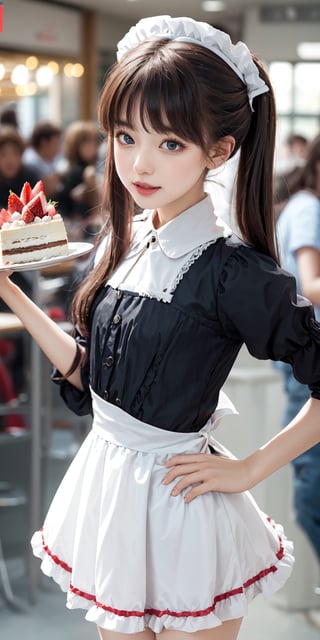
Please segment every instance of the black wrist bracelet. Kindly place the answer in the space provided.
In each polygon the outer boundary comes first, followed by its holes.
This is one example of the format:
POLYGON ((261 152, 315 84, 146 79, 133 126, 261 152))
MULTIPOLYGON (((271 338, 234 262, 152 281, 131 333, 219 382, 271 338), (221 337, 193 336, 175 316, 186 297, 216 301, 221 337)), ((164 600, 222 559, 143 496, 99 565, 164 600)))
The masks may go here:
POLYGON ((70 377, 75 371, 78 367, 81 361, 82 355, 82 351, 77 341, 76 343, 76 353, 70 368, 69 369, 65 375, 57 377, 51 378, 55 381, 64 380, 70 377))

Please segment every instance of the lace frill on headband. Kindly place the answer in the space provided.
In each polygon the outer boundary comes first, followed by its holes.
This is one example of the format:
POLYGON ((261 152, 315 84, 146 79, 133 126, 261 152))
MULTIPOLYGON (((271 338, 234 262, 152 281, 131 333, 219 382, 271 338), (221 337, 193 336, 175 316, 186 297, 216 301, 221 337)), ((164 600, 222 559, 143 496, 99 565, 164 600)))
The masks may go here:
POLYGON ((119 61, 130 50, 134 48, 145 40, 164 37, 176 41, 195 43, 212 51, 226 62, 240 78, 247 87, 248 96, 250 107, 253 112, 253 99, 257 96, 270 90, 264 81, 259 75, 258 69, 254 62, 247 46, 241 41, 234 45, 228 34, 204 22, 199 22, 187 17, 175 18, 168 16, 158 16, 143 19, 133 26, 118 44, 117 57, 119 61))

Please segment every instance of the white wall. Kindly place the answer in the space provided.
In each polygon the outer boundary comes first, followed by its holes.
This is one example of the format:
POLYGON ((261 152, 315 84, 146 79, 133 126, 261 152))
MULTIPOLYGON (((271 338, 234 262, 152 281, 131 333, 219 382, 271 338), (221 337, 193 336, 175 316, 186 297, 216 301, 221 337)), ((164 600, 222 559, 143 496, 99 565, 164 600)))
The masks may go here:
MULTIPOLYGON (((68 55, 79 55, 81 48, 81 13, 77 10, 38 2, 18 0, 11 0, 5 3, 5 9, 3 13, 3 31, 0 36, 0 46, 31 51, 35 49, 39 52, 49 51, 68 55)), ((260 23, 257 9, 247 9, 244 19, 242 39, 264 60, 268 61, 277 60, 297 60, 296 46, 299 41, 319 41, 319 23, 303 23, 277 24, 260 23)), ((97 33, 98 49, 114 51, 116 44, 123 36, 132 24, 131 20, 122 21, 99 14, 97 22, 97 33)))
POLYGON ((124 22, 117 20, 113 18, 112 19, 105 16, 99 16, 97 23, 97 42, 98 50, 104 51, 109 50, 113 52, 116 50, 116 46, 118 42, 126 33, 132 25, 131 21, 124 22))
MULTIPOLYGON (((294 61, 298 60, 296 49, 298 43, 302 41, 319 41, 319 23, 293 23, 287 24, 263 23, 259 21, 259 14, 257 9, 252 8, 247 10, 244 17, 242 39, 250 48, 254 52, 262 59, 266 61, 279 60, 287 60, 294 61)), ((132 25, 130 20, 124 22, 109 18, 105 16, 100 16, 98 21, 97 30, 98 48, 101 50, 114 50, 117 43, 132 25)))
POLYGON ((315 23, 305 23, 301 22, 293 23, 270 23, 260 22, 259 17, 258 9, 251 9, 246 12, 244 21, 243 32, 243 39, 252 51, 257 54, 260 59, 270 62, 274 60, 279 61, 283 60, 293 62, 299 60, 297 53, 297 44, 302 41, 313 42, 319 42, 320 26, 319 22, 315 23))
POLYGON ((0 47, 7 47, 15 49, 41 53, 48 52, 65 55, 79 55, 81 51, 81 21, 79 11, 32 1, 11 0, 5 3, 3 14, 3 30, 0 36, 0 47))
MULTIPOLYGON (((319 23, 270 23, 260 23, 258 10, 254 8, 247 10, 244 16, 242 40, 262 59, 266 61, 281 60, 287 60, 294 61, 298 60, 296 49, 298 43, 302 41, 319 41, 319 23)), ((117 43, 132 25, 132 20, 124 21, 124 22, 103 16, 99 16, 97 27, 98 48, 101 50, 114 50, 117 43)))

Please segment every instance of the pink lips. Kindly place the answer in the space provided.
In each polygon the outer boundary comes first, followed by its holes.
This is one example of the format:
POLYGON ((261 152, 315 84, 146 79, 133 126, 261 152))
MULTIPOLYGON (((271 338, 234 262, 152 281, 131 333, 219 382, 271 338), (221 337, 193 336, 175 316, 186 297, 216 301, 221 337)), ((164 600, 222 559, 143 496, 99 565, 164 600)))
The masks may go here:
POLYGON ((140 182, 135 182, 134 185, 139 194, 142 195, 147 196, 152 195, 157 192, 160 188, 161 187, 155 187, 146 183, 140 182))

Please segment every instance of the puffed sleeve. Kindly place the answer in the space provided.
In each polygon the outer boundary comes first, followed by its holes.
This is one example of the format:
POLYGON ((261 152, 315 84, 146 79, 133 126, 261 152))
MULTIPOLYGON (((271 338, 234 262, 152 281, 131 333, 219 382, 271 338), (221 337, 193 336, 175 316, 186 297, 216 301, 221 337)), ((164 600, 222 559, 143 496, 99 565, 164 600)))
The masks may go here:
MULTIPOLYGON (((92 414, 92 405, 89 384, 89 357, 87 357, 85 362, 81 369, 80 375, 83 388, 82 392, 75 387, 66 379, 59 380, 61 377, 61 373, 54 367, 51 374, 51 379, 60 386, 60 394, 66 404, 71 411, 80 416, 92 414)), ((87 342, 77 331, 75 337, 75 338, 78 343, 87 349, 87 342)))
POLYGON ((230 254, 221 272, 218 290, 218 312, 223 332, 231 339, 245 343, 250 353, 258 359, 280 360, 291 364, 296 378, 302 383, 309 385, 313 397, 320 399, 320 325, 315 319, 313 306, 307 299, 297 295, 295 278, 277 266, 272 259, 242 244, 238 245, 230 254))

